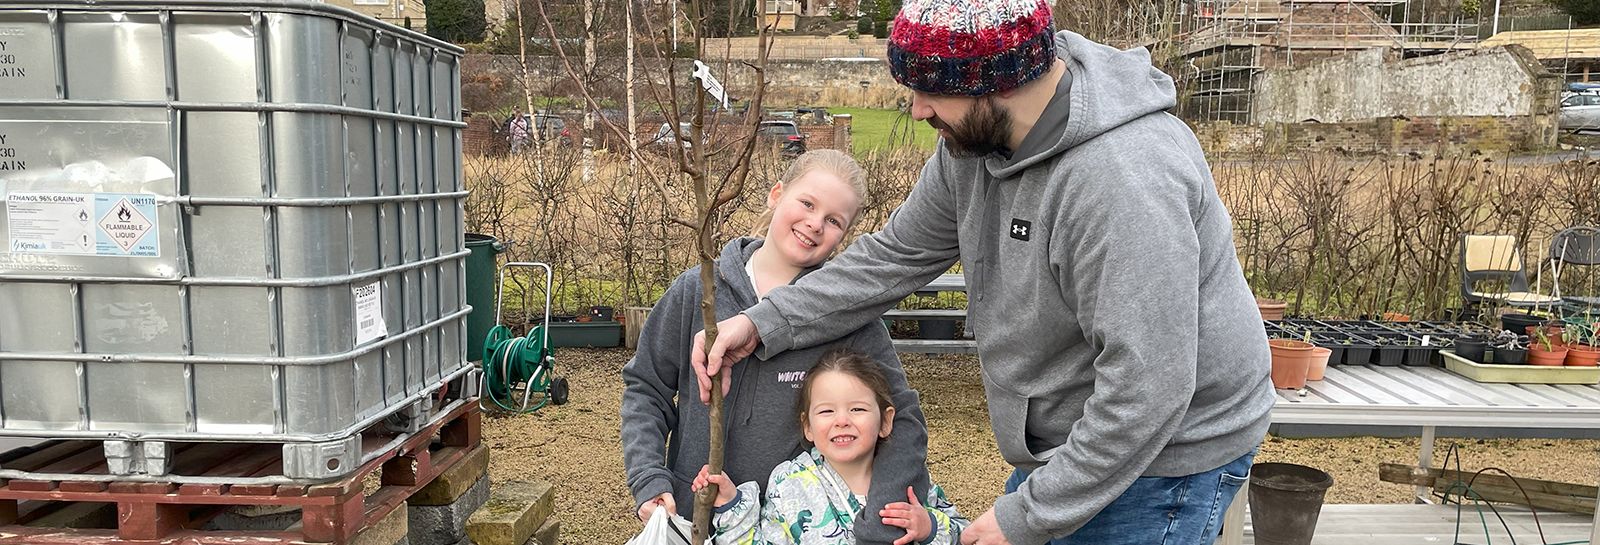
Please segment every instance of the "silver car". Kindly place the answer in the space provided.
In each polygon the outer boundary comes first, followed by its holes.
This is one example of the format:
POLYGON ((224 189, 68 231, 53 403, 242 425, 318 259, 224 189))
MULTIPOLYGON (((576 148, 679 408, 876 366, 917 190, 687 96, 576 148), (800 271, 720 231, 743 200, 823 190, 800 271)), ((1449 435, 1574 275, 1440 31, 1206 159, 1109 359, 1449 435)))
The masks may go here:
POLYGON ((1560 130, 1589 131, 1600 130, 1600 93, 1586 92, 1570 94, 1562 100, 1559 123, 1560 130))

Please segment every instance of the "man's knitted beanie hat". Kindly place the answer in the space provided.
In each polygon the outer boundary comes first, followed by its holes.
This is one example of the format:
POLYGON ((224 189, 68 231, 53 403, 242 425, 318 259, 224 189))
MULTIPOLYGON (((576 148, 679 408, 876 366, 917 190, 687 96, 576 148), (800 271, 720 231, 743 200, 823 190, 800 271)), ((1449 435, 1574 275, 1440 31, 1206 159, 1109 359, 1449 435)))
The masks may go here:
POLYGON ((906 0, 896 18, 888 47, 888 57, 892 75, 899 83, 917 91, 945 95, 979 96, 1014 89, 1042 75, 1055 60, 1054 29, 1050 6, 1045 0, 906 0))

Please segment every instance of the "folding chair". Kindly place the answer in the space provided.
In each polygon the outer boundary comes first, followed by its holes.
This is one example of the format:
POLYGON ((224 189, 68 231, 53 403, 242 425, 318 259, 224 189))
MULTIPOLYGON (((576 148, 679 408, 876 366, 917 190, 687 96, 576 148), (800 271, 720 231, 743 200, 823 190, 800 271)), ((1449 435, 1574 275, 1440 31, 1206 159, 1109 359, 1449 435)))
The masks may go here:
POLYGON ((1509 235, 1463 235, 1460 262, 1463 303, 1470 315, 1475 306, 1484 303, 1522 307, 1552 307, 1562 302, 1560 298, 1530 291, 1523 262, 1518 249, 1516 237, 1509 235), (1492 286, 1499 289, 1480 290, 1476 284, 1487 281, 1504 283, 1492 286))
POLYGON ((1600 307, 1600 293, 1595 289, 1592 272, 1588 276, 1591 280, 1589 288, 1581 295, 1571 295, 1565 294, 1561 285, 1562 272, 1572 265, 1588 267, 1600 264, 1600 227, 1590 226, 1576 226, 1559 231, 1552 239, 1549 256, 1553 275, 1553 296, 1560 298, 1570 305, 1582 308, 1600 307))

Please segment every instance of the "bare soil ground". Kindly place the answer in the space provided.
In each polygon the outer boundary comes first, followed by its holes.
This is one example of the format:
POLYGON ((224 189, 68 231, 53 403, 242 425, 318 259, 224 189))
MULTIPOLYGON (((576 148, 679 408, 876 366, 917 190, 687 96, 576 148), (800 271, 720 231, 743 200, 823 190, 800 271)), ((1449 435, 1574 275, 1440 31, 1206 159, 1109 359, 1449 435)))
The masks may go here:
MULTIPOLYGON (((557 484, 556 510, 565 543, 622 544, 640 529, 625 482, 619 438, 620 370, 632 353, 622 349, 594 350, 563 349, 557 353, 558 374, 571 380, 571 402, 522 416, 489 418, 485 422, 485 441, 493 447, 490 470, 493 481, 546 480, 557 484)), ((961 510, 976 517, 993 504, 1010 469, 999 457, 986 414, 976 357, 906 355, 905 364, 912 386, 919 390, 929 425, 929 464, 933 479, 944 487, 961 510)), ((1366 438, 1288 440, 1268 436, 1256 461, 1290 461, 1322 468, 1336 478, 1327 500, 1334 503, 1409 503, 1410 487, 1378 481, 1377 468, 1381 462, 1415 463, 1418 440, 1366 438)), ((1440 438, 1439 451, 1452 442, 1457 442, 1468 472, 1491 465, 1520 476, 1593 485, 1600 474, 1600 441, 1529 439, 1485 440, 1440 438)))

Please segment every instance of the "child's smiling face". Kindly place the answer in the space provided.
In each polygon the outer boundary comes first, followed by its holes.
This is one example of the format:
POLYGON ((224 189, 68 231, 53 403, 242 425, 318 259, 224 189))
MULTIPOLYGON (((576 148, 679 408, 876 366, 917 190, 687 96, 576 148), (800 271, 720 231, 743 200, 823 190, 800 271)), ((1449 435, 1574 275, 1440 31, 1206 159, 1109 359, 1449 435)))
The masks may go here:
POLYGON ((788 183, 775 186, 770 193, 768 203, 773 212, 766 243, 779 251, 780 255, 793 266, 803 268, 814 266, 825 260, 840 243, 860 207, 860 201, 851 186, 835 174, 823 169, 814 169, 788 183))
POLYGON ((874 454, 877 440, 888 437, 891 431, 894 412, 894 407, 880 407, 872 390, 861 380, 847 374, 838 372, 825 372, 813 378, 810 395, 810 403, 806 414, 805 437, 815 445, 826 459, 836 464, 869 461, 874 454))

